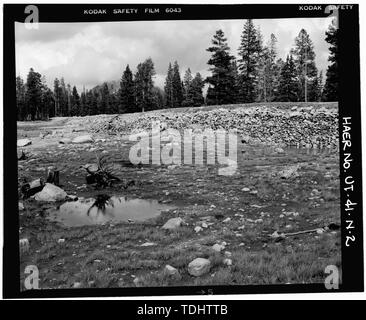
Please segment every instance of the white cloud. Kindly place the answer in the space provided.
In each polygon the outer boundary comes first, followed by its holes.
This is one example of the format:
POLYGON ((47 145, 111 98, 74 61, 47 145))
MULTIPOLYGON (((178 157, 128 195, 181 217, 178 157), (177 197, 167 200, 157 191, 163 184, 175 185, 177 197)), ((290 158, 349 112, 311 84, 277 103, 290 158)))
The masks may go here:
MULTIPOLYGON (((137 64, 150 57, 154 60, 157 75, 155 79, 156 84, 163 87, 168 64, 177 60, 181 69, 182 76, 189 66, 193 73, 199 72, 204 76, 208 76, 207 63, 210 54, 205 50, 210 46, 212 37, 216 30, 220 28, 225 32, 232 53, 236 55, 240 42, 240 37, 245 20, 197 20, 195 21, 158 21, 86 23, 41 23, 39 30, 26 30, 23 23, 16 23, 16 61, 17 73, 24 77, 31 67, 45 76, 51 87, 55 77, 64 77, 66 82, 76 86, 80 89, 84 84, 88 89, 104 81, 119 79, 127 64, 135 71, 137 64)), ((316 62, 319 68, 325 70, 327 66, 328 50, 328 45, 325 41, 325 32, 330 22, 329 18, 311 18, 307 19, 292 19, 254 20, 255 25, 260 26, 265 41, 269 40, 270 33, 274 33, 278 40, 278 56, 284 58, 294 44, 294 39, 302 28, 306 29, 314 43, 316 55, 316 62)))

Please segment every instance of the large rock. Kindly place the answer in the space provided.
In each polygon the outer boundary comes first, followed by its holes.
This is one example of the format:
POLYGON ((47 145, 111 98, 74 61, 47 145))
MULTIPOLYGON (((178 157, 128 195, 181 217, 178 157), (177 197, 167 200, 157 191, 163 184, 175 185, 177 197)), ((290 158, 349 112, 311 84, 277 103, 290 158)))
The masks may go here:
POLYGON ((288 179, 297 177, 299 175, 298 172, 298 171, 300 167, 299 165, 291 165, 293 166, 289 166, 283 170, 279 172, 279 174, 280 178, 284 179, 288 179))
POLYGON ((217 252, 220 252, 225 249, 225 246, 223 245, 218 244, 214 244, 212 247, 213 250, 217 252))
POLYGON ((40 201, 50 202, 66 200, 64 199, 67 197, 67 193, 62 189, 52 184, 46 183, 43 189, 39 192, 35 194, 35 200, 40 201))
POLYGON ((32 144, 32 141, 28 139, 20 139, 18 140, 17 141, 17 146, 20 147, 24 147, 29 145, 32 144))
POLYGON ((179 271, 175 268, 173 266, 167 265, 166 265, 164 269, 167 274, 171 276, 177 276, 179 275, 179 271))
POLYGON ((162 229, 170 230, 175 229, 179 227, 180 227, 183 222, 182 218, 178 217, 179 218, 173 218, 168 220, 162 227, 162 229))
POLYGON ((193 260, 193 261, 189 263, 188 268, 188 272, 193 276, 199 277, 209 272, 210 268, 211 268, 211 264, 210 260, 203 258, 197 258, 193 260))
POLYGON ((60 140, 59 143, 62 144, 68 144, 72 143, 72 140, 69 138, 64 138, 60 140))
POLYGON ((91 135, 82 135, 84 136, 79 136, 73 139, 72 142, 72 143, 79 144, 86 143, 90 143, 94 142, 94 141, 91 135))

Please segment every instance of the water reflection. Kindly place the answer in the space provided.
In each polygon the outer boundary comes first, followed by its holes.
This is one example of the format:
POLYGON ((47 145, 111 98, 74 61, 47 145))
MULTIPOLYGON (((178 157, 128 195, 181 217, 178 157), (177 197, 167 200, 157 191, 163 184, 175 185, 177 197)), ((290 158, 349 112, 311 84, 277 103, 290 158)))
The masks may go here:
POLYGON ((76 201, 63 203, 58 209, 49 211, 48 219, 59 222, 67 226, 76 226, 102 224, 109 222, 127 222, 142 221, 156 217, 161 213, 161 211, 173 208, 172 206, 161 204, 155 200, 131 199, 124 197, 118 197, 101 194, 94 198, 82 199, 76 201))

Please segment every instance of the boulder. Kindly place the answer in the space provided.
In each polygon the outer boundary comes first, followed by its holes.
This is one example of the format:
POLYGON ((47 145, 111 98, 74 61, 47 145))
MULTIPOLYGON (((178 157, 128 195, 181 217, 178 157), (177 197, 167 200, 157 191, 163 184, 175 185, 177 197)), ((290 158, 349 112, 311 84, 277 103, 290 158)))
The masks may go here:
POLYGON ((64 138, 60 140, 59 143, 62 144, 68 144, 72 143, 72 140, 68 138, 64 138))
POLYGON ((17 146, 20 147, 24 147, 29 145, 32 144, 32 141, 26 138, 25 139, 21 139, 17 140, 17 146))
POLYGON ((194 229, 195 232, 198 233, 203 230, 203 228, 199 226, 196 226, 194 229))
POLYGON ((223 245, 218 244, 214 244, 212 247, 213 250, 217 252, 220 252, 225 249, 225 246, 223 245))
POLYGON ((170 230, 175 229, 179 227, 180 227, 183 222, 182 218, 178 217, 177 218, 173 218, 168 220, 162 227, 162 229, 170 230))
POLYGON ((283 148, 279 147, 277 147, 277 149, 276 147, 274 151, 277 153, 280 153, 281 154, 285 152, 283 148))
POLYGON ((279 172, 279 174, 280 178, 284 179, 288 179, 297 177, 299 175, 298 172, 300 166, 298 165, 291 165, 293 166, 289 166, 283 170, 279 172))
POLYGON ((64 199, 67 197, 67 193, 62 189, 52 184, 46 183, 43 189, 39 192, 35 194, 35 200, 39 201, 50 202, 66 200, 64 199))
POLYGON ((86 143, 90 143, 94 142, 94 141, 91 135, 82 135, 84 136, 79 136, 74 138, 72 141, 72 143, 79 144, 86 143))
POLYGON ((174 276, 179 275, 179 273, 178 269, 177 269, 173 267, 174 266, 166 265, 164 269, 165 272, 169 275, 174 276))
POLYGON ((188 271, 190 275, 198 277, 203 275, 209 272, 211 267, 211 263, 210 260, 203 258, 197 258, 195 259, 189 263, 188 267, 188 271))
POLYGON ((224 265, 229 266, 233 265, 232 264, 232 260, 228 258, 227 258, 223 260, 224 265))

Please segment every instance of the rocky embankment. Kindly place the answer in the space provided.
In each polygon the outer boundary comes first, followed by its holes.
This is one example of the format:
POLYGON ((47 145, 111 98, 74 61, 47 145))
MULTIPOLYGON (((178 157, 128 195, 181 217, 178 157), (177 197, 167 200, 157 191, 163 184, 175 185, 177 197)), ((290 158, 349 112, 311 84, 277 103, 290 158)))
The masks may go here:
POLYGON ((89 118, 87 122, 91 131, 95 133, 128 134, 151 129, 153 121, 159 121, 164 128, 185 129, 202 129, 209 128, 214 130, 221 129, 229 130, 236 129, 240 136, 254 143, 261 143, 273 145, 292 146, 311 148, 338 148, 338 105, 334 104, 304 105, 292 105, 284 107, 279 105, 274 106, 242 107, 228 108, 220 107, 209 110, 202 108, 192 109, 184 111, 180 110, 162 110, 144 113, 121 115, 107 115, 89 118))

